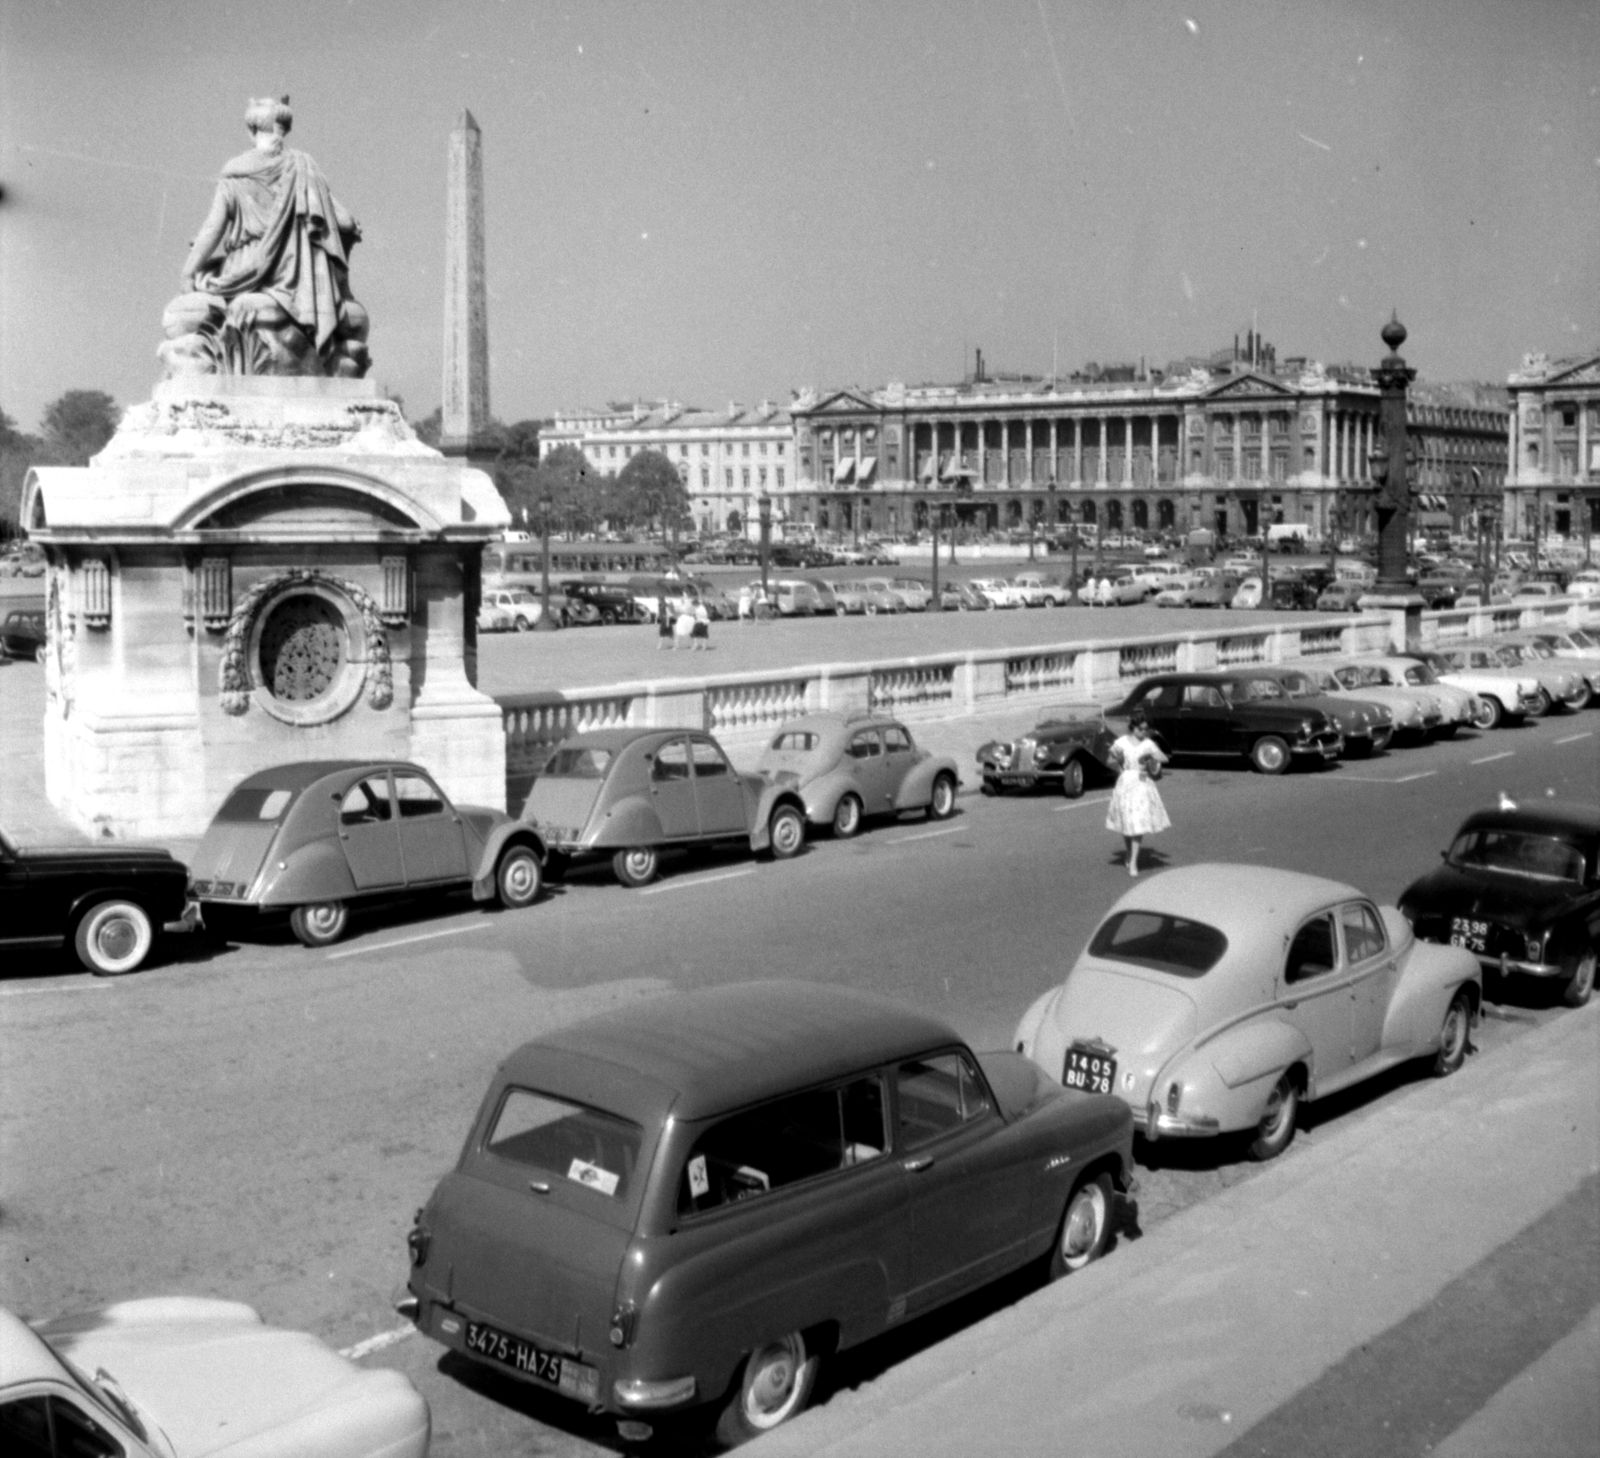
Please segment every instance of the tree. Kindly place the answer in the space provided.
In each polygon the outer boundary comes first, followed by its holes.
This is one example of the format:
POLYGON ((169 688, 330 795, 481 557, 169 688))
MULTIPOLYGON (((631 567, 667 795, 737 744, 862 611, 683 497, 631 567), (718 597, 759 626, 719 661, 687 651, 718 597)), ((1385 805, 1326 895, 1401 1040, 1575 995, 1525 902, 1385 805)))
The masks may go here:
POLYGON ((436 407, 430 414, 413 423, 413 428, 422 443, 435 448, 439 446, 442 429, 442 408, 436 407))
POLYGON ((8 539, 19 531, 22 487, 28 468, 42 456, 43 443, 37 437, 21 432, 12 417, 0 408, 0 540, 8 539))
POLYGON ((65 393, 48 406, 43 417, 46 450, 53 464, 82 466, 102 450, 115 432, 120 412, 114 399, 103 391, 73 390, 65 393))
POLYGON ((590 530, 608 515, 608 482, 596 472, 578 447, 567 445, 556 447, 542 460, 518 448, 514 434, 521 427, 511 427, 507 449, 502 451, 494 470, 494 482, 511 511, 516 528, 538 531, 543 503, 549 503, 552 525, 564 525, 573 530, 590 530))
POLYGON ((690 519, 690 496, 676 468, 662 452, 643 448, 632 455, 617 475, 616 484, 620 499, 618 506, 632 522, 658 522, 661 529, 675 531, 690 519))

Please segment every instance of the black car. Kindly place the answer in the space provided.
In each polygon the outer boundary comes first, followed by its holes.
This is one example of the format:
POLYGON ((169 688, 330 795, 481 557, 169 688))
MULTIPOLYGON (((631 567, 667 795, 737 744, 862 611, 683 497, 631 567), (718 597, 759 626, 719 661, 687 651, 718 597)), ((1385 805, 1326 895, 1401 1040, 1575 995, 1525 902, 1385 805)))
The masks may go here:
POLYGON ((1408 886, 1398 905, 1420 938, 1464 947, 1475 953, 1486 970, 1558 980, 1564 1003, 1577 1008, 1590 1000, 1600 939, 1600 807, 1540 805, 1522 809, 1509 804, 1469 815, 1442 856, 1445 864, 1408 886))
POLYGON ((7 613, 0 627, 0 657, 43 661, 46 642, 45 613, 42 609, 13 609, 7 613))
POLYGON ((20 849, 0 832, 0 945, 72 946, 84 967, 98 975, 109 976, 133 972, 147 959, 164 923, 181 919, 185 911, 187 868, 164 850, 143 847, 92 845, 20 849))
POLYGON ((605 625, 621 622, 628 623, 640 621, 641 616, 633 595, 627 588, 619 585, 567 579, 560 584, 563 592, 573 601, 590 605, 599 613, 598 621, 605 625))
POLYGON ((1106 710, 1107 718, 1124 719, 1136 708, 1144 708, 1154 737, 1170 755, 1246 757, 1254 769, 1266 775, 1284 772, 1295 757, 1327 762, 1338 758, 1343 748, 1342 735, 1324 712, 1289 701, 1256 697, 1248 673, 1220 671, 1164 674, 1142 680, 1122 703, 1106 710))

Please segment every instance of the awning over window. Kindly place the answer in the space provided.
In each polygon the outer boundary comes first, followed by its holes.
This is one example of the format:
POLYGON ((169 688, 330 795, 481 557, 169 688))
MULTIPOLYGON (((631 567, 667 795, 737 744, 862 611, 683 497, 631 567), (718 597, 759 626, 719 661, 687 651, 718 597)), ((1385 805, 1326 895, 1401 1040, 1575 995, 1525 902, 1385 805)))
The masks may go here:
POLYGON ((856 475, 856 481, 858 485, 866 485, 873 479, 877 462, 876 458, 868 458, 859 463, 856 475))
POLYGON ((834 485, 848 484, 852 481, 855 464, 854 458, 847 458, 837 462, 834 467, 833 480, 834 485))
POLYGON ((1423 510, 1442 512, 1447 512, 1451 509, 1448 499, 1442 495, 1432 494, 1423 494, 1416 498, 1423 510))

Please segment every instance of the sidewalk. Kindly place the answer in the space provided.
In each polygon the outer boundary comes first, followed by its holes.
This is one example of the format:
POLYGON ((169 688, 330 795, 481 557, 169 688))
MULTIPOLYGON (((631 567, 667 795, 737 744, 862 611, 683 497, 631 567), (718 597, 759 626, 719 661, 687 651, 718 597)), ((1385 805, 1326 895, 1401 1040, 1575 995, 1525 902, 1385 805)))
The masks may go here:
POLYGON ((1433 1451, 1455 1457, 1587 1454, 1600 1450, 1600 1412, 1594 1382, 1600 1351, 1600 1002, 1551 1023, 1341 1130, 1301 1139, 1275 1167, 1115 1248, 1105 1260, 914 1356, 863 1388, 842 1394, 748 1448, 753 1458, 1013 1454, 1127 1458, 1350 1454, 1378 1458, 1433 1451))

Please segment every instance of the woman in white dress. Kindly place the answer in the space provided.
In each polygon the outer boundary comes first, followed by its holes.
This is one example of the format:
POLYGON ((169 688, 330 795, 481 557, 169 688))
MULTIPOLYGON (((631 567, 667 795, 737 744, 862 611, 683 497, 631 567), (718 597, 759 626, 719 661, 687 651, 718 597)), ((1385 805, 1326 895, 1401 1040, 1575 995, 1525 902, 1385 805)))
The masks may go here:
POLYGON ((1113 743, 1111 757, 1120 774, 1108 807, 1106 827, 1124 836, 1128 875, 1138 875, 1138 857, 1143 837, 1168 829, 1171 823, 1154 783, 1168 757, 1149 736, 1147 717, 1141 708, 1132 713, 1128 732, 1113 743))

